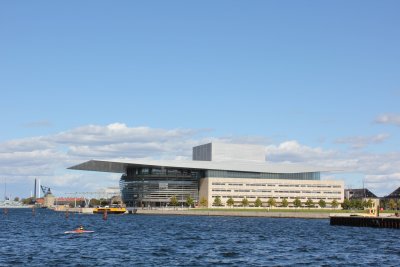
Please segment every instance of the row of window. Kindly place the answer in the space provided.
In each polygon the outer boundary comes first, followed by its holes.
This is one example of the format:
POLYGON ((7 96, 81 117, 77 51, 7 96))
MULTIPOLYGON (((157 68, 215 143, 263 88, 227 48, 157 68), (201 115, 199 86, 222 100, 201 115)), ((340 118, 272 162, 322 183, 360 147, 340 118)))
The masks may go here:
MULTIPOLYGON (((237 183, 231 182, 227 184, 229 186, 261 186, 276 187, 274 186, 283 187, 300 187, 319 188, 341 188, 341 186, 339 185, 324 185, 304 184, 300 184, 302 185, 294 184, 264 184, 266 183, 249 184, 237 183)), ((219 182, 212 182, 212 185, 217 186, 226 186, 226 184, 227 183, 219 182)))
MULTIPOLYGON (((289 200, 293 200, 297 198, 301 200, 308 200, 309 198, 313 199, 317 199, 317 200, 321 199, 328 200, 341 200, 341 198, 340 197, 336 197, 330 198, 326 197, 314 196, 310 196, 312 197, 272 197, 276 200, 281 200, 285 199, 289 200)), ((218 196, 218 197, 223 198, 230 199, 228 198, 238 199, 240 200, 244 198, 251 199, 255 199, 258 197, 256 196, 245 196, 241 195, 235 196, 229 196, 225 195, 223 196, 218 196)), ((265 201, 269 199, 269 197, 265 197, 265 198, 260 197, 260 199, 265 201)), ((216 195, 212 195, 212 199, 213 198, 217 197, 216 195)))
MULTIPOLYGON (((275 191, 267 190, 257 190, 243 189, 239 189, 237 190, 233 190, 233 192, 241 192, 264 193, 271 193, 281 194, 283 193, 290 194, 331 194, 339 195, 342 193, 339 191, 325 191, 327 192, 321 191, 289 191, 279 190, 275 191)), ((232 192, 232 190, 226 189, 212 189, 212 192, 232 192)))

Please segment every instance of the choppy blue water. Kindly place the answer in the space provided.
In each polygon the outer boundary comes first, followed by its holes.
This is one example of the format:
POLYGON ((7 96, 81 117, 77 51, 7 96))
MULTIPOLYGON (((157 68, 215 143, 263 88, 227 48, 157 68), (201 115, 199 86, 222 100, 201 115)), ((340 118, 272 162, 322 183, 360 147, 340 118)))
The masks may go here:
POLYGON ((375 266, 400 266, 400 231, 395 229, 383 229, 330 226, 328 220, 283 219, 259 218, 174 216, 109 215, 108 220, 103 221, 101 215, 93 215, 71 214, 67 220, 65 214, 46 210, 37 210, 34 217, 30 209, 11 209, 6 217, 0 209, 0 266, 109 266, 113 265, 134 266, 284 266, 292 265, 329 266, 349 265, 356 266, 370 265, 375 266), (86 229, 96 231, 92 234, 68 235, 63 232, 75 228, 82 223, 86 229))

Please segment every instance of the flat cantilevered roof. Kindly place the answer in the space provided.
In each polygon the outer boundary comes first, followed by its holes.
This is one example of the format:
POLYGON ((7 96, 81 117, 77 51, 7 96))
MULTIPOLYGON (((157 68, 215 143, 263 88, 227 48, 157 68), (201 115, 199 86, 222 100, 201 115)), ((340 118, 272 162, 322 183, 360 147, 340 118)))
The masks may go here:
POLYGON ((139 160, 126 161, 122 162, 113 160, 90 160, 85 162, 68 168, 74 170, 80 170, 119 173, 124 173, 128 167, 153 167, 176 168, 181 168, 197 170, 219 170, 245 172, 270 173, 298 173, 321 172, 339 172, 340 170, 333 168, 307 166, 296 164, 282 164, 250 162, 240 162, 232 161, 228 162, 198 161, 183 161, 177 160, 173 161, 159 160, 139 160))

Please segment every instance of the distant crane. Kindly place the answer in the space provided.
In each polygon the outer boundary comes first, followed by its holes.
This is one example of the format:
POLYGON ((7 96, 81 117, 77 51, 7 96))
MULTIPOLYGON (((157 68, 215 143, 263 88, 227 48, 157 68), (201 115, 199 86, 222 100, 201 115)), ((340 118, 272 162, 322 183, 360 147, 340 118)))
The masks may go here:
POLYGON ((42 185, 40 186, 42 191, 44 195, 44 197, 50 194, 52 194, 50 188, 42 185))

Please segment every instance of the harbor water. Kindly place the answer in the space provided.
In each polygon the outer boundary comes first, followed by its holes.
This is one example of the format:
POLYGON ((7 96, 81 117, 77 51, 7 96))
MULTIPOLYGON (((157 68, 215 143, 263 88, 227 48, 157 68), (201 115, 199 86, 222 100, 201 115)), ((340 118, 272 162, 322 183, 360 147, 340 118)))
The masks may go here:
POLYGON ((65 213, 42 209, 37 209, 34 214, 31 209, 10 209, 6 215, 0 209, 0 266, 111 266, 115 265, 128 266, 306 266, 341 266, 345 265, 360 266, 398 266, 400 262, 400 231, 396 229, 382 229, 339 226, 330 226, 328 219, 284 219, 233 217, 129 215, 109 215, 107 220, 103 220, 101 215, 69 214, 67 219, 65 213), (80 225, 96 232, 85 234, 63 234, 78 227, 80 225))

